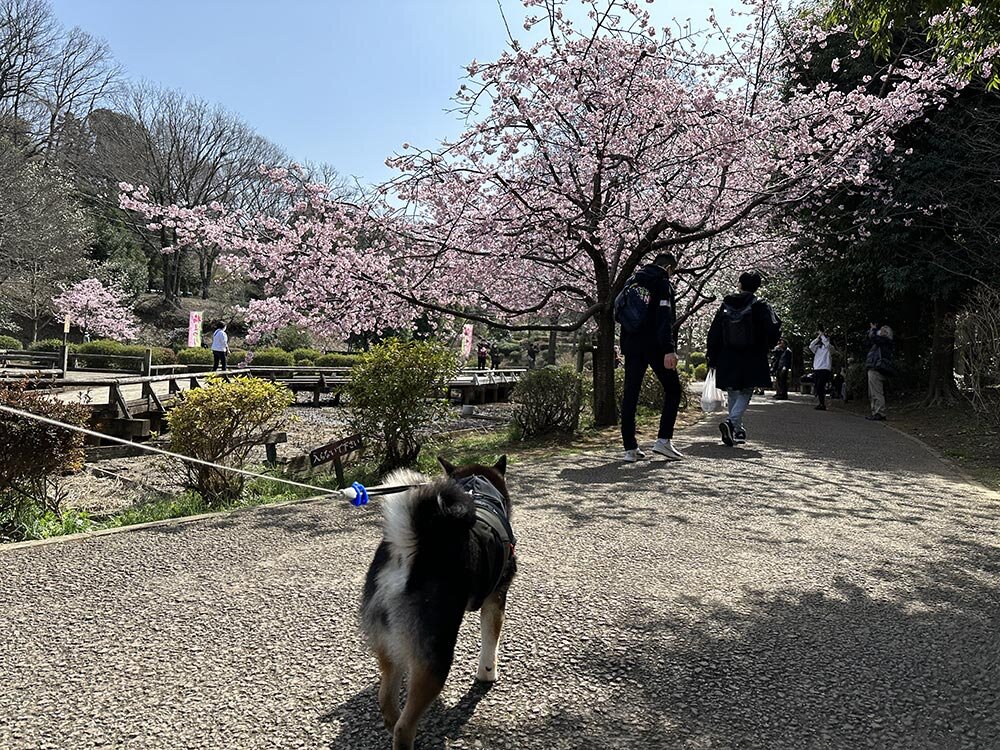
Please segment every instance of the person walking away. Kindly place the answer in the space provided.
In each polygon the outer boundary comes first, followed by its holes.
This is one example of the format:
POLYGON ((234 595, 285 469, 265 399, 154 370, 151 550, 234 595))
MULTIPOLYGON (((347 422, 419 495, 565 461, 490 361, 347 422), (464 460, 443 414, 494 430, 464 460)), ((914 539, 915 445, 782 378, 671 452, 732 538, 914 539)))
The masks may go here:
POLYGON ((867 372, 871 413, 866 419, 873 421, 886 421, 885 413, 886 409, 884 390, 885 384, 892 372, 892 361, 894 345, 894 338, 892 329, 887 325, 879 327, 872 323, 869 332, 869 339, 871 346, 866 358, 866 368, 867 372))
POLYGON ((534 341, 530 341, 527 350, 528 369, 534 369, 536 365, 536 359, 539 349, 534 341))
POLYGON ((228 336, 226 332, 226 326, 224 322, 219 322, 216 326, 212 341, 213 365, 212 372, 216 371, 221 367, 222 372, 227 370, 227 358, 229 351, 228 336))
POLYGON ((706 352, 709 366, 715 369, 717 387, 728 392, 729 416, 719 425, 723 442, 729 446, 745 443, 747 437, 743 416, 752 398, 754 388, 770 386, 768 352, 776 346, 780 333, 780 321, 767 303, 754 297, 762 282, 760 275, 754 272, 744 272, 739 278, 739 292, 726 296, 709 329, 706 352))
POLYGON ((490 348, 489 352, 491 367, 493 370, 497 370, 502 360, 502 355, 500 349, 499 344, 493 343, 490 348))
POLYGON ((791 352, 786 341, 783 337, 772 351, 772 367, 771 372, 775 379, 776 387, 776 392, 772 399, 779 400, 788 400, 788 382, 792 359, 791 352))
POLYGON ((624 389, 621 407, 621 429, 625 462, 635 462, 646 455, 639 447, 636 436, 636 413, 640 391, 647 368, 651 368, 661 384, 664 394, 657 437, 652 450, 670 460, 679 460, 685 457, 672 443, 681 394, 674 337, 675 311, 675 297, 670 277, 676 270, 677 260, 671 253, 661 253, 655 257, 653 263, 643 267, 630 278, 622 292, 615 301, 616 317, 621 323, 624 318, 619 316, 619 300, 623 306, 628 298, 645 300, 644 309, 639 322, 622 323, 620 347, 624 362, 624 389))
POLYGON ((819 402, 815 410, 826 410, 826 392, 832 376, 832 349, 829 338, 821 328, 817 332, 816 338, 808 345, 814 356, 813 364, 814 380, 814 386, 819 402))
POLYGON ((478 346, 477 351, 477 369, 482 370, 486 369, 487 358, 489 351, 486 341, 481 341, 478 346))

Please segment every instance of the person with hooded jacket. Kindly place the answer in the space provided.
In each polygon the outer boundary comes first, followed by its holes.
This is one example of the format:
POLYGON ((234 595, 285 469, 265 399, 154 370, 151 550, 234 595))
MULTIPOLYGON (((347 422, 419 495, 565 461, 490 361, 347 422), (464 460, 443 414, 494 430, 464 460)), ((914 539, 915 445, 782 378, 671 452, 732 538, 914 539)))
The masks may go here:
POLYGON ((723 304, 717 312, 709 330, 706 353, 709 367, 715 369, 717 388, 728 391, 729 417, 719 425, 723 442, 729 446, 746 442, 746 437, 743 416, 750 402, 755 388, 765 388, 771 385, 768 361, 768 355, 780 338, 780 321, 767 303, 756 298, 755 293, 763 281, 758 273, 742 273, 739 279, 740 292, 725 296, 723 304))
POLYGON ((622 330, 620 347, 624 362, 624 389, 621 408, 621 427, 625 462, 634 462, 646 455, 639 447, 636 436, 636 413, 640 391, 647 368, 652 368, 665 391, 657 439, 652 450, 670 460, 680 460, 684 455, 672 445, 673 434, 681 397, 681 387, 677 369, 678 360, 675 349, 674 333, 675 317, 675 298, 670 276, 677 267, 676 257, 669 253, 661 253, 654 258, 654 262, 637 271, 634 278, 635 283, 649 292, 645 318, 635 331, 622 330))

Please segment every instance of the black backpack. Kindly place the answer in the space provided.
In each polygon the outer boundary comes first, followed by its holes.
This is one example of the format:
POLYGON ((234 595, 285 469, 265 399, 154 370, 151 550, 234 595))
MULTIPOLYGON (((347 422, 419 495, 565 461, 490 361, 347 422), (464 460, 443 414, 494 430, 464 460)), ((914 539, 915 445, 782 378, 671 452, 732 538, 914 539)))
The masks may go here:
POLYGON ((649 290, 636 282, 635 274, 627 280, 624 288, 615 299, 614 306, 614 318, 621 326, 624 333, 636 333, 647 318, 651 294, 649 290))
POLYGON ((752 296, 746 306, 742 308, 736 308, 724 303, 722 307, 723 325, 723 341, 725 346, 736 349, 748 349, 754 346, 754 330, 752 309, 756 299, 752 296))

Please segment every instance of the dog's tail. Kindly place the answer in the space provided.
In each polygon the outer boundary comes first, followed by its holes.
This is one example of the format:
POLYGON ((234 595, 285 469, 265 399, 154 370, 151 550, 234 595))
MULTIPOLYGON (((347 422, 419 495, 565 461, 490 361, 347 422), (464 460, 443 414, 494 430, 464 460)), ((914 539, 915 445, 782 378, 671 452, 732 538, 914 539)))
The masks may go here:
POLYGON ((370 645, 401 662, 412 649, 404 635, 412 625, 412 613, 405 609, 404 596, 415 560, 420 551, 433 555, 435 562, 445 568, 444 575, 457 571, 458 559, 449 563, 453 551, 457 557, 462 542, 468 538, 463 531, 474 526, 476 513, 473 499, 450 479, 431 480, 412 471, 398 471, 384 479, 388 485, 412 485, 407 491, 383 497, 382 505, 384 516, 383 541, 379 546, 366 578, 360 613, 360 626, 370 645))
POLYGON ((400 470, 387 477, 385 483, 392 485, 414 485, 403 493, 386 496, 383 502, 384 526, 383 536, 392 553, 405 560, 410 560, 422 544, 434 544, 441 541, 440 536, 451 537, 456 529, 471 528, 475 521, 475 506, 471 497, 449 479, 431 480, 413 471, 400 470))

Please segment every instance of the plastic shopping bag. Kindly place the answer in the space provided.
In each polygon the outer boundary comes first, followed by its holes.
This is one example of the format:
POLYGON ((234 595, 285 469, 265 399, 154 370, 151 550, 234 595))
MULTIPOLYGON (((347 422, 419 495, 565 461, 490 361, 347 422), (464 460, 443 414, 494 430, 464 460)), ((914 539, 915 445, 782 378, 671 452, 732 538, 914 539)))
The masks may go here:
POLYGON ((714 368, 708 370, 701 401, 702 410, 706 413, 712 413, 724 410, 726 403, 726 394, 716 387, 716 373, 714 368))

